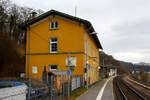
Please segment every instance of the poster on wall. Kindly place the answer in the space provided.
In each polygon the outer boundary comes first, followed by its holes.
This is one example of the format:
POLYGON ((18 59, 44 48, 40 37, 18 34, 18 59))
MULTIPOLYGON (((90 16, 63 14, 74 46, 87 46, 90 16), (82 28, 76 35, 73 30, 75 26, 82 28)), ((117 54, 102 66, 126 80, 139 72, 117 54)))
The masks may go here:
POLYGON ((37 74, 38 73, 37 66, 32 66, 32 72, 33 74, 37 74))

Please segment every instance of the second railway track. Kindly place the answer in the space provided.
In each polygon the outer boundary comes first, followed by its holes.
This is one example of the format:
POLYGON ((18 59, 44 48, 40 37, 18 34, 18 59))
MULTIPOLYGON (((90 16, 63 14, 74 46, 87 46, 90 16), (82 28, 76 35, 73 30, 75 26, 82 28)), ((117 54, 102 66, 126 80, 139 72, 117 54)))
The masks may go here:
POLYGON ((119 100, 150 100, 149 97, 145 96, 145 94, 143 94, 138 91, 131 86, 122 79, 122 76, 118 76, 114 78, 113 83, 115 96, 116 98, 114 99, 119 100))

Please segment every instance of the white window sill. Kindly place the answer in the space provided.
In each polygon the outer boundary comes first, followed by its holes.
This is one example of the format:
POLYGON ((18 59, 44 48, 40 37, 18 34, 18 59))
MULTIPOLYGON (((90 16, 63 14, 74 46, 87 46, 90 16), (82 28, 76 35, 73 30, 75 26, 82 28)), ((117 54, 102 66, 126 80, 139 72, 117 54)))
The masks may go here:
POLYGON ((50 30, 58 30, 58 28, 50 28, 50 30))
POLYGON ((59 52, 50 52, 50 54, 57 54, 59 52))

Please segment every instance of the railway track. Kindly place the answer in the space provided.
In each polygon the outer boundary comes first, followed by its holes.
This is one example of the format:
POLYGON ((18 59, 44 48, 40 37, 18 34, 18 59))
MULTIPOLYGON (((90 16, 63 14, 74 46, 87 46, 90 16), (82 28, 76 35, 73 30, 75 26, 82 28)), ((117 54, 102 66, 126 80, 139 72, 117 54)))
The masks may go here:
POLYGON ((122 76, 118 76, 114 78, 113 83, 114 88, 115 98, 117 100, 150 100, 150 98, 144 94, 138 91, 131 86, 123 80, 122 81, 122 76))

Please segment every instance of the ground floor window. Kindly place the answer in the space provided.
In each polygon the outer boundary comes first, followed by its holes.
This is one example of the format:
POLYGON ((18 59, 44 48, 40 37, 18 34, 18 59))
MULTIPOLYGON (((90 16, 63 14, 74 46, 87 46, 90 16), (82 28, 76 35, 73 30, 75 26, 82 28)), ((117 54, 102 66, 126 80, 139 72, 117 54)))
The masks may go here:
POLYGON ((57 70, 58 66, 59 65, 49 65, 49 71, 57 70))

